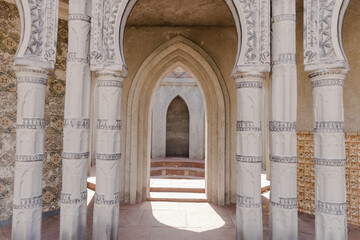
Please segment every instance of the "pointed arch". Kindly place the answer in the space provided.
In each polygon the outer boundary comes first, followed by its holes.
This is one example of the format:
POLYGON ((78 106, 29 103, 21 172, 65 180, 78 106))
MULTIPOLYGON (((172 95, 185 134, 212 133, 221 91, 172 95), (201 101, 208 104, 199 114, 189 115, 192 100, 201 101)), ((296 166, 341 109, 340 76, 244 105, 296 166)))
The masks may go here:
POLYGON ((128 91, 124 91, 123 108, 126 115, 123 119, 123 153, 123 159, 120 176, 120 197, 122 201, 133 203, 145 200, 149 189, 151 126, 151 106, 156 90, 162 79, 166 77, 167 73, 176 67, 181 66, 193 76, 197 81, 204 98, 206 116, 206 151, 205 155, 206 167, 206 192, 209 201, 220 204, 228 203, 236 200, 236 162, 230 148, 236 144, 236 138, 230 135, 235 131, 229 131, 236 128, 236 121, 231 113, 229 93, 222 75, 214 62, 208 54, 196 44, 182 37, 178 36, 158 47, 143 63, 138 70, 128 91))

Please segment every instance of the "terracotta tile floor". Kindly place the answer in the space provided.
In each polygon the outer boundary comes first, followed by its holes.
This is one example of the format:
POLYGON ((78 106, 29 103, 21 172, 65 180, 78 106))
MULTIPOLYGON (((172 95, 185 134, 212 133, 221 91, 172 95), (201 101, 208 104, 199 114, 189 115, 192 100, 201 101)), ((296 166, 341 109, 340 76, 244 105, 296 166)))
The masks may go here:
MULTIPOLYGON (((235 239, 235 204, 223 207, 207 203, 191 203, 169 202, 144 202, 144 203, 133 205, 121 205, 120 212, 119 239, 124 240, 179 240, 220 240, 235 239)), ((314 239, 314 216, 306 214, 299 213, 299 239, 314 239)), ((58 239, 59 233, 59 216, 56 216, 43 219, 42 233, 43 239, 58 239)), ((263 197, 263 211, 264 239, 268 239, 269 228, 268 205, 269 200, 263 197)), ((88 206, 87 239, 91 239, 92 227, 93 199, 88 206)), ((349 226, 349 240, 355 240, 360 239, 360 227, 349 226)), ((10 239, 11 227, 0 229, 0 239, 10 239)))

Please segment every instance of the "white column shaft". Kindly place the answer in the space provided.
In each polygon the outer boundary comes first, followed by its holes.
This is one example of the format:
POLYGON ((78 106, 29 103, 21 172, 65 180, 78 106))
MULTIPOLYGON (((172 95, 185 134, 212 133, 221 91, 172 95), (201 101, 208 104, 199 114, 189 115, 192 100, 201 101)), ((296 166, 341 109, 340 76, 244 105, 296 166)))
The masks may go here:
POLYGON ((263 87, 264 76, 260 73, 247 73, 236 76, 237 90, 237 103, 238 107, 237 118, 237 160, 238 164, 237 181, 237 221, 237 239, 252 240, 259 240, 263 238, 262 223, 261 178, 261 167, 263 159, 262 132, 263 100, 263 87))
POLYGON ((272 38, 272 100, 270 128, 271 144, 270 150, 271 172, 270 213, 270 239, 274 239, 278 240, 297 239, 298 235, 297 202, 297 142, 296 129, 297 107, 297 82, 296 59, 296 17, 295 0, 274 0, 272 3, 272 27, 273 31, 272 38))
POLYGON ((93 239, 98 240, 113 240, 118 239, 119 209, 119 167, 121 156, 121 100, 122 88, 124 76, 118 73, 105 71, 97 72, 97 86, 96 99, 98 108, 96 129, 96 188, 93 227, 93 239))
POLYGON ((90 108, 91 78, 89 66, 90 17, 89 3, 85 0, 71 0, 69 3, 69 34, 66 81, 65 111, 64 122, 63 166, 63 175, 61 201, 60 239, 86 239, 87 184, 87 174, 89 151, 89 128, 90 108))
POLYGON ((15 68, 18 83, 17 88, 18 95, 17 114, 16 147, 14 188, 12 234, 12 239, 16 240, 21 239, 41 239, 42 200, 42 172, 44 156, 44 131, 45 127, 44 112, 46 86, 48 78, 48 71, 37 68, 24 66, 15 68))
POLYGON ((328 70, 320 70, 310 75, 313 88, 314 131, 314 153, 315 175, 315 207, 316 205, 315 217, 316 227, 316 240, 335 239, 343 240, 347 239, 346 195, 345 167, 346 163, 344 128, 343 89, 344 80, 347 74, 346 70, 336 70, 330 69, 328 70))

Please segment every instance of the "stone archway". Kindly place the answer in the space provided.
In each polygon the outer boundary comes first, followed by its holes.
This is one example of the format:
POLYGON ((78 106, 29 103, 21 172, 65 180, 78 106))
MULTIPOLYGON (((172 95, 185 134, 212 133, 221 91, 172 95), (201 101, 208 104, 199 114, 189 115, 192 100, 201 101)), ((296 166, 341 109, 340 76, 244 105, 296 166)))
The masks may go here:
POLYGON ((230 203, 230 196, 236 194, 236 182, 232 180, 236 174, 235 167, 230 165, 236 164, 227 150, 235 139, 230 136, 229 128, 235 128, 235 121, 231 121, 229 115, 230 108, 227 90, 222 75, 211 58, 198 46, 185 38, 178 36, 159 47, 146 59, 139 69, 126 96, 126 117, 123 121, 123 137, 125 141, 123 148, 123 164, 120 175, 125 177, 120 179, 120 197, 122 201, 134 203, 144 200, 149 190, 149 170, 151 130, 150 126, 151 106, 157 87, 168 72, 177 66, 181 66, 194 76, 198 83, 204 97, 206 116, 206 136, 207 136, 205 157, 206 161, 206 192, 209 201, 220 204, 230 203))

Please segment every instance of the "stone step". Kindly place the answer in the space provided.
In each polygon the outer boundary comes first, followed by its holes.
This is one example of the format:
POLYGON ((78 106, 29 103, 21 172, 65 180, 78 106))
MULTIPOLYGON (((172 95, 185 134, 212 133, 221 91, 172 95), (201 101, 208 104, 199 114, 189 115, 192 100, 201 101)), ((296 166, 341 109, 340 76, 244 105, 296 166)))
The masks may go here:
POLYGON ((172 192, 195 193, 205 193, 205 189, 203 188, 188 188, 182 187, 182 188, 164 187, 151 187, 150 190, 150 192, 172 192))
POLYGON ((158 175, 156 176, 151 176, 151 178, 158 179, 188 179, 190 180, 192 179, 201 180, 205 178, 201 176, 202 177, 196 176, 180 175, 175 175, 171 176, 167 175, 158 175))
POLYGON ((175 159, 171 158, 172 159, 152 159, 151 162, 151 168, 162 167, 167 167, 165 168, 174 167, 179 167, 194 168, 205 169, 205 162, 204 160, 188 159, 183 159, 179 158, 175 159))
POLYGON ((149 201, 157 201, 176 202, 207 202, 207 199, 205 193, 201 193, 177 192, 150 192, 149 195, 146 200, 149 201))

